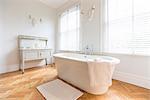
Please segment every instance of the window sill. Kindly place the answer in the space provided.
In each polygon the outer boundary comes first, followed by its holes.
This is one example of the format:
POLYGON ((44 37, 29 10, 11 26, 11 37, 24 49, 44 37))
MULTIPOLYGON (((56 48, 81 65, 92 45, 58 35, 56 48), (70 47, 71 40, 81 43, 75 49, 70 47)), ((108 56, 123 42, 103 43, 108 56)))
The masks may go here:
POLYGON ((61 52, 74 53, 80 53, 82 51, 75 51, 71 50, 73 51, 69 50, 59 50, 56 52, 61 52))
POLYGON ((107 54, 118 55, 131 56, 139 56, 146 57, 150 57, 150 55, 138 54, 132 54, 122 53, 118 53, 106 52, 102 52, 102 54, 107 54))
MULTIPOLYGON (((118 55, 131 56, 137 56, 146 57, 150 57, 150 55, 138 54, 132 54, 122 53, 118 53, 106 52, 102 52, 100 53, 94 53, 94 55, 110 55, 108 54, 113 55, 118 55)), ((72 53, 84 53, 82 51, 78 51, 64 50, 60 50, 57 52, 61 52, 72 53)))

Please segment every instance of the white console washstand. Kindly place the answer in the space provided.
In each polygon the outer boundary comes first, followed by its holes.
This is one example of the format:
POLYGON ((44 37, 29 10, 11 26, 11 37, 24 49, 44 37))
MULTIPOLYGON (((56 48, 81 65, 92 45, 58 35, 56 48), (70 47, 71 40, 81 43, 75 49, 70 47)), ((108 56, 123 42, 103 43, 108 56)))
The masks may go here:
POLYGON ((19 43, 18 41, 19 45, 20 59, 20 68, 18 69, 22 70, 22 73, 24 73, 24 68, 26 60, 27 61, 41 60, 45 60, 46 65, 49 63, 47 63, 48 61, 46 60, 50 59, 52 63, 52 53, 51 55, 52 49, 47 49, 47 45, 48 39, 43 37, 27 36, 23 35, 19 35, 18 37, 19 43))

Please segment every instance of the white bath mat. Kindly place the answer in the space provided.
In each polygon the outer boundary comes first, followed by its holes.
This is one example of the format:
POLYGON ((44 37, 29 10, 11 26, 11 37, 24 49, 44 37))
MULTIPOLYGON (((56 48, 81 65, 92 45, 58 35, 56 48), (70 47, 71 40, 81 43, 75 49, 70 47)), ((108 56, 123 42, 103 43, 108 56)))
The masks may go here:
POLYGON ((84 94, 80 91, 69 85, 62 81, 58 79, 55 80, 39 86, 37 88, 41 94, 45 97, 46 100, 75 100, 79 98, 79 97, 83 95, 84 94))

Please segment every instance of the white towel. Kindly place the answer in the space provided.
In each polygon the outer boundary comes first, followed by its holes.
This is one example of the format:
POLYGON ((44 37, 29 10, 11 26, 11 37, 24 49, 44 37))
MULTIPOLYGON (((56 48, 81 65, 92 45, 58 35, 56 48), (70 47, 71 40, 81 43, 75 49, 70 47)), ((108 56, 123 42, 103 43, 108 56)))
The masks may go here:
POLYGON ((114 65, 116 65, 112 62, 107 60, 101 59, 94 59, 96 60, 91 61, 93 60, 88 60, 88 68, 89 72, 90 84, 91 87, 100 86, 111 86, 112 82, 112 75, 114 71, 115 67, 114 65))

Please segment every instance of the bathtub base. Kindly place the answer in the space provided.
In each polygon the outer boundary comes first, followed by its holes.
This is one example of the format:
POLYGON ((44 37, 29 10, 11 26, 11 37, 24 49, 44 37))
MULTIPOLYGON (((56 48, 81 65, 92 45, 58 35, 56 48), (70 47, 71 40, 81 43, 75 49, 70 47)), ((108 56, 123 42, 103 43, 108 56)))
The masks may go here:
POLYGON ((69 84, 70 84, 75 87, 88 93, 96 95, 100 95, 104 94, 108 91, 109 87, 107 86, 100 87, 96 87, 85 89, 82 88, 74 85, 75 84, 71 84, 71 82, 66 81, 66 80, 59 76, 58 77, 58 78, 64 81, 69 84))
POLYGON ((100 84, 97 86, 90 86, 90 81, 88 71, 87 63, 85 63, 74 61, 68 60, 57 58, 55 60, 57 69, 58 71, 58 77, 63 80, 72 85, 88 93, 96 95, 100 95, 106 93, 110 85, 106 86, 108 85, 105 86, 100 84))
MULTIPOLYGON (((99 77, 99 80, 102 80, 102 82, 98 81, 100 82, 96 85, 91 86, 91 84, 89 72, 88 64, 86 60, 84 59, 77 59, 78 56, 83 56, 79 54, 74 54, 72 55, 68 54, 64 55, 64 53, 62 57, 62 55, 58 55, 54 56, 55 58, 55 62, 57 69, 58 73, 58 77, 63 80, 72 85, 91 94, 100 95, 106 93, 111 85, 112 85, 112 76, 113 75, 109 76, 109 81, 107 78, 108 78, 107 73, 105 75, 105 71, 103 74, 103 70, 99 69, 97 69, 101 71, 98 71, 104 75, 101 76, 106 76, 106 79, 105 77, 99 77), (103 81, 107 80, 107 83, 103 82, 103 81), (69 58, 68 56, 70 55, 71 57, 69 58), (74 59, 73 57, 74 55, 74 59)), ((114 65, 112 69, 112 74, 113 72, 115 67, 114 65)), ((102 67, 101 67, 99 68, 104 68, 102 67)))
POLYGON ((108 91, 108 87, 107 86, 105 87, 96 87, 88 91, 85 91, 91 94, 97 95, 101 95, 104 94, 108 91))

